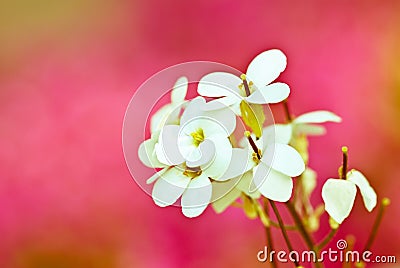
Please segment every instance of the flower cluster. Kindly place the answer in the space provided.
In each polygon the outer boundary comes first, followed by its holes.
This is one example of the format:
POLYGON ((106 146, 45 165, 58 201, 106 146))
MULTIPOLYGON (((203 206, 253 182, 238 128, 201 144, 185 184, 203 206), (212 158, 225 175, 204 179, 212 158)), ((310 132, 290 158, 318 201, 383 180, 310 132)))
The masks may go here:
POLYGON ((353 206, 358 186, 368 211, 372 211, 377 204, 377 195, 363 174, 355 170, 347 171, 347 148, 343 146, 343 163, 339 170, 339 179, 327 179, 322 187, 322 198, 325 204, 313 207, 309 199, 317 184, 317 174, 308 164, 308 136, 323 135, 326 130, 320 123, 332 122, 339 123, 342 119, 330 111, 315 111, 296 116, 290 112, 288 102, 290 87, 285 83, 275 81, 286 68, 287 58, 280 50, 272 49, 261 53, 251 61, 245 74, 237 75, 225 72, 213 72, 204 76, 196 83, 198 96, 190 100, 186 100, 189 83, 187 77, 180 77, 176 82, 171 93, 171 102, 157 111, 151 119, 151 138, 140 144, 139 151, 139 158, 146 166, 156 169, 155 174, 147 180, 147 184, 153 184, 152 197, 157 206, 166 207, 180 202, 183 215, 193 218, 201 215, 210 204, 218 214, 231 206, 242 208, 249 218, 259 218, 266 227, 274 226, 280 228, 285 237, 285 227, 282 222, 276 223, 271 220, 268 209, 268 201, 274 210, 276 217, 280 219, 279 213, 274 202, 281 202, 286 204, 296 223, 296 227, 305 237, 312 250, 316 249, 306 234, 318 230, 320 216, 325 211, 329 214, 332 231, 336 229, 349 215, 353 206), (279 103, 284 109, 287 118, 282 123, 266 124, 266 105, 279 103), (259 202, 264 199, 264 206, 259 202))

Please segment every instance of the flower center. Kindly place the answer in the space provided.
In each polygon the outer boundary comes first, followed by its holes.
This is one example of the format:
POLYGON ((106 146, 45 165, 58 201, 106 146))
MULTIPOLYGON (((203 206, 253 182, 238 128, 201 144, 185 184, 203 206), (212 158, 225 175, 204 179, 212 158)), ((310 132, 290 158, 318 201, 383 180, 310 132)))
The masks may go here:
POLYGON ((243 74, 239 77, 242 79, 242 82, 239 86, 239 91, 241 95, 246 97, 250 95, 250 94, 254 92, 254 85, 252 81, 248 82, 245 74, 243 74))
POLYGON ((193 144, 197 147, 204 141, 204 133, 202 129, 200 127, 199 129, 195 131, 190 134, 192 136, 193 140, 193 144))

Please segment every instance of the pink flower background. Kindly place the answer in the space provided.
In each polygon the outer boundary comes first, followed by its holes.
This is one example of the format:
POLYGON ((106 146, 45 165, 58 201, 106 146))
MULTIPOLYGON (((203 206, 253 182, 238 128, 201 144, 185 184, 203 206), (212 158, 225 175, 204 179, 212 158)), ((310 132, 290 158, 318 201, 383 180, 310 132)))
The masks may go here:
MULTIPOLYGON (((0 179, 0 268, 90 267, 267 267, 257 262, 256 254, 265 244, 264 232, 260 222, 248 220, 239 209, 232 208, 218 216, 209 208, 204 215, 194 220, 185 218, 176 207, 159 209, 147 194, 140 189, 130 175, 123 157, 121 140, 122 124, 125 110, 134 92, 148 77, 170 65, 193 60, 210 60, 224 63, 243 71, 254 56, 266 49, 279 48, 288 55, 288 68, 279 79, 291 85, 290 107, 297 114, 318 109, 328 109, 342 116, 344 122, 339 125, 329 124, 327 136, 311 139, 311 166, 319 172, 319 185, 312 198, 317 203, 321 201, 320 190, 325 179, 336 176, 341 159, 340 149, 343 144, 350 147, 350 166, 364 171, 380 197, 388 196, 392 201, 372 249, 374 254, 395 255, 400 258, 399 200, 400 176, 400 128, 398 124, 400 113, 400 22, 398 1, 355 1, 351 3, 319 1, 212 1, 109 1, 101 0, 41 1, 17 0, 0 3, 0 179)), ((358 195, 354 210, 331 245, 350 234, 356 238, 355 249, 363 249, 377 211, 367 213, 358 195)), ((315 238, 321 239, 328 230, 326 213, 315 238)), ((278 248, 286 248, 279 232, 273 232, 278 248)), ((138 144, 141 140, 143 126, 138 125, 138 135, 132 138, 138 144)), ((298 236, 292 235, 293 243, 305 249, 298 236)), ((148 174, 148 168, 137 166, 137 174, 148 174)))

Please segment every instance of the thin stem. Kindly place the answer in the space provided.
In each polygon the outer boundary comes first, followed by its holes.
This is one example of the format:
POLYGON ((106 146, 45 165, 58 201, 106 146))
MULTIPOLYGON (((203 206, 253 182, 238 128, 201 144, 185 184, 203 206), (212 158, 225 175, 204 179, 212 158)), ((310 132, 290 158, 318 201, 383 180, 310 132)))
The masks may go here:
POLYGON ((290 111, 287 99, 286 98, 283 102, 285 112, 287 119, 288 122, 290 123, 293 119, 291 114, 290 111))
POLYGON ((248 83, 246 79, 246 75, 242 74, 240 77, 242 80, 246 95, 247 96, 251 95, 250 94, 250 89, 248 83))
MULTIPOLYGON (((309 249, 310 250, 316 253, 317 253, 316 249, 315 248, 314 243, 311 237, 307 231, 303 223, 294 206, 291 202, 287 202, 285 203, 289 211, 295 222, 295 223, 299 230, 300 235, 302 236, 307 245, 309 249)), ((320 265, 318 261, 314 263, 316 267, 320 267, 320 265)))
MULTIPOLYGON (((287 245, 289 252, 293 252, 294 251, 286 230, 282 219, 280 214, 275 204, 275 202, 269 199, 268 200, 270 203, 275 215, 276 215, 278 222, 281 228, 281 231, 287 245)), ((295 267, 299 267, 300 265, 298 261, 297 260, 293 260, 295 267)))
POLYGON ((337 232, 338 230, 338 228, 334 229, 332 228, 331 230, 321 242, 315 247, 318 251, 324 248, 333 238, 337 232))
POLYGON ((346 179, 347 175, 348 163, 348 148, 345 146, 343 146, 342 149, 343 157, 343 161, 341 173, 341 179, 346 179))
POLYGON ((372 230, 368 239, 366 245, 364 249, 364 252, 370 250, 371 247, 377 234, 380 224, 383 218, 386 207, 390 205, 390 200, 387 198, 383 198, 380 205, 377 216, 373 225, 372 230))
POLYGON ((260 151, 252 138, 250 133, 249 131, 245 131, 245 133, 244 133, 248 140, 254 152, 255 153, 256 153, 258 159, 260 160, 261 158, 260 151))
MULTIPOLYGON (((270 226, 264 226, 265 228, 266 237, 267 241, 267 245, 270 250, 273 251, 274 249, 273 241, 272 236, 271 230, 270 226)), ((264 199, 264 206, 263 206, 265 214, 269 217, 269 212, 268 203, 266 199, 264 199)), ((277 266, 277 265, 273 258, 272 258, 270 263, 273 268, 276 268, 277 266)))

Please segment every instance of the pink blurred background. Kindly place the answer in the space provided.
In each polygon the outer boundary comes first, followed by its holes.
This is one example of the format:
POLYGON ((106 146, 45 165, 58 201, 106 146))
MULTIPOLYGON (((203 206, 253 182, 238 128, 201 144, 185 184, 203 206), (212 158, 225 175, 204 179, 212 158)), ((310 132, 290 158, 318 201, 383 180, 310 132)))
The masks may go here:
MULTIPOLYGON (((373 247, 374 254, 395 255, 400 258, 399 162, 400 158, 400 129, 398 125, 400 113, 400 1, 355 1, 351 3, 319 1, 213 1, 132 1, 78 0, 62 1, 40 0, 15 0, 0 2, 0 165, 1 169, 0 200, 0 267, 11 268, 83 267, 267 267, 257 262, 256 253, 263 248, 265 239, 262 226, 258 222, 248 220, 240 210, 233 208, 218 216, 209 208, 204 215, 194 220, 186 219, 177 208, 158 208, 132 179, 124 162, 121 141, 121 130, 125 110, 135 90, 150 76, 168 66, 186 61, 207 60, 222 62, 244 71, 251 59, 261 51, 272 48, 281 48, 288 56, 288 68, 279 79, 292 86, 291 107, 296 114, 318 109, 333 110, 345 119, 341 125, 328 125, 328 135, 311 140, 311 166, 319 172, 319 187, 312 197, 315 202, 322 201, 319 193, 324 179, 336 176, 342 144, 350 147, 350 166, 362 170, 381 197, 390 197, 392 201, 373 247)), ((334 241, 351 233, 357 237, 356 248, 363 248, 376 213, 367 213, 358 195, 354 211, 334 241)), ((329 228, 325 214, 317 239, 322 238, 329 228)), ((279 248, 286 248, 279 233, 274 232, 279 248)), ((304 249, 296 235, 292 237, 295 243, 304 249)), ((144 167, 138 166, 138 172, 149 173, 144 167)), ((142 135, 138 132, 136 143, 140 142, 142 135)))

